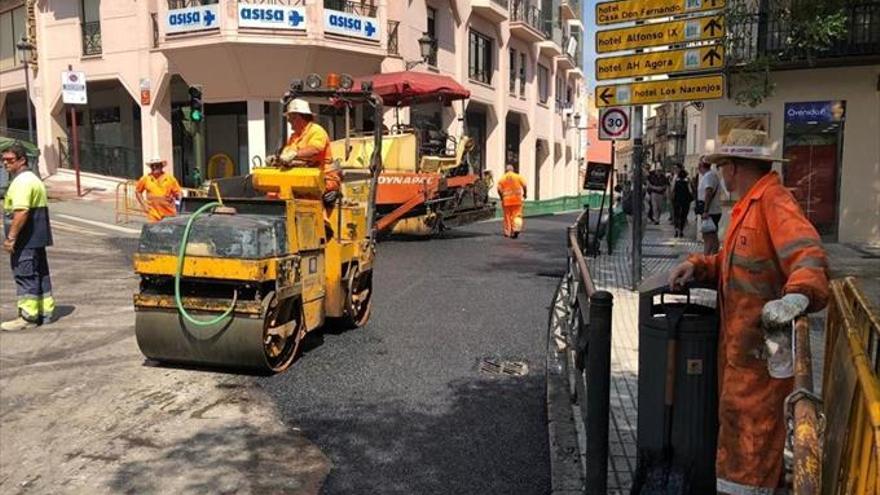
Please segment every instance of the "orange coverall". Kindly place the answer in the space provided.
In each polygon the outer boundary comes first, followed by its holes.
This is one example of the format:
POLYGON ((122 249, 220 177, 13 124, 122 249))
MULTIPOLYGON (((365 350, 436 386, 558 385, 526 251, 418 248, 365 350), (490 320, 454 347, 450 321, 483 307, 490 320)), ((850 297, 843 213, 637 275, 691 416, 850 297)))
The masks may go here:
POLYGON ((136 183, 136 195, 141 196, 145 190, 147 194, 147 215, 148 221, 152 223, 157 222, 167 216, 175 216, 177 212, 173 199, 181 197, 181 188, 174 176, 164 173, 157 178, 150 174, 144 176, 136 183))
POLYGON ((522 230, 523 222, 522 216, 525 191, 526 186, 524 178, 515 172, 506 172, 500 179, 497 186, 498 193, 502 200, 502 206, 504 218, 503 222, 504 234, 508 236, 518 233, 522 230))
POLYGON ((285 146, 285 150, 289 147, 296 149, 307 147, 312 147, 322 150, 317 156, 309 161, 311 166, 320 168, 324 174, 325 186, 325 191, 334 191, 339 189, 341 184, 341 178, 338 171, 326 169, 327 165, 332 159, 329 135, 322 127, 314 122, 309 122, 300 134, 295 133, 290 136, 285 146))
POLYGON ((777 174, 772 172, 760 179, 734 207, 730 226, 720 252, 712 255, 693 254, 688 258, 695 266, 695 276, 698 280, 717 281, 721 327, 719 342, 719 430, 716 467, 719 493, 769 493, 780 484, 783 468, 783 451, 786 432, 784 417, 784 399, 793 389, 793 378, 777 379, 770 377, 762 352, 764 345, 761 317, 763 305, 788 293, 801 293, 810 299, 809 312, 818 311, 826 305, 829 293, 826 255, 817 233, 789 191, 783 187, 777 174))

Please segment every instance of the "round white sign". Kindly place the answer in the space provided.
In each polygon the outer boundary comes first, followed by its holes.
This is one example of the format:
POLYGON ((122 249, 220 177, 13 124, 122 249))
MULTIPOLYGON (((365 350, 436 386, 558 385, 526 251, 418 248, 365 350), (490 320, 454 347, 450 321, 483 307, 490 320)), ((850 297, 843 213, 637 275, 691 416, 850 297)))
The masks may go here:
POLYGON ((603 133, 612 138, 619 138, 628 134, 630 123, 629 113, 619 108, 611 108, 603 111, 600 124, 602 128, 603 133))

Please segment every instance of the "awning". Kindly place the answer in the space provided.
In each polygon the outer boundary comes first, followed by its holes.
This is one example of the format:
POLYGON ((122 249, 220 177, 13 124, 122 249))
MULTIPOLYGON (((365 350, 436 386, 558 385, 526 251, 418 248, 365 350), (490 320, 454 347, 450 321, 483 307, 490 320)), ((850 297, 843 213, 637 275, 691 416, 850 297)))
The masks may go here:
POLYGON ((373 81, 373 91, 382 97, 384 106, 407 106, 418 103, 423 103, 436 101, 447 105, 452 101, 470 98, 470 91, 450 77, 439 74, 405 71, 403 72, 385 73, 359 77, 355 81, 355 88, 359 87, 361 81, 373 81))

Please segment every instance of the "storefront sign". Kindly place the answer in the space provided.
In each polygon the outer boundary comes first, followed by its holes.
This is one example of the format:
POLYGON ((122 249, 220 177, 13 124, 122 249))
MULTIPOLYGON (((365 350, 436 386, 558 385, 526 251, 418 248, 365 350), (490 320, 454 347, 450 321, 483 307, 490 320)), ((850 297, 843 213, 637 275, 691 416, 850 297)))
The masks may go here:
POLYGON ((648 24, 640 26, 600 31, 596 33, 596 52, 602 53, 690 42, 722 39, 725 35, 725 16, 705 16, 692 19, 648 24))
POLYGON ((165 32, 170 34, 197 31, 202 30, 215 29, 219 29, 218 8, 216 4, 202 6, 168 10, 165 19, 165 32))
POLYGON ((270 5, 259 5, 238 3, 238 19, 239 27, 250 28, 276 29, 297 30, 305 30, 306 26, 305 7, 297 7, 270 5))
POLYGON ((724 94, 724 75, 703 76, 672 79, 657 81, 600 86, 596 88, 597 99, 595 104, 600 108, 624 105, 643 105, 668 102, 683 101, 696 101, 722 98, 724 94))
POLYGON ((379 24, 378 19, 370 17, 365 17, 329 9, 324 9, 324 32, 366 39, 379 42, 380 38, 379 24))
POLYGON ((80 71, 63 71, 61 76, 62 82, 62 100, 64 104, 79 104, 83 105, 87 104, 87 86, 85 73, 80 71))
POLYGON ((603 80, 654 75, 668 74, 715 69, 719 69, 724 66, 724 47, 720 45, 690 49, 673 50, 600 58, 596 60, 596 80, 603 80))
POLYGON ((587 170, 584 182, 583 188, 587 190, 604 191, 606 190, 611 173, 612 164, 593 162, 588 162, 587 170))
POLYGON ((785 123, 823 123, 840 122, 845 120, 845 115, 846 101, 825 101, 821 102, 807 102, 785 103, 785 123))
POLYGON ((598 25, 603 25, 642 20, 663 17, 669 17, 692 13, 724 8, 726 4, 725 0, 619 0, 596 4, 596 20, 598 25))

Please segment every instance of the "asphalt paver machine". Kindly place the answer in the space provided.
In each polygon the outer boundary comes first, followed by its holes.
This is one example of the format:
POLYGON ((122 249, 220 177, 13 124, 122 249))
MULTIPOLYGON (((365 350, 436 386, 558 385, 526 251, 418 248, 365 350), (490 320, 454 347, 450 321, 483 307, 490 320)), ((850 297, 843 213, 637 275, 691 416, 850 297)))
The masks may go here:
MULTIPOLYGON (((159 362, 267 372, 283 372, 294 360, 305 335, 332 320, 352 328, 366 324, 371 312, 372 274, 375 251, 375 210, 377 182, 382 167, 382 132, 372 134, 371 152, 354 166, 340 165, 343 178, 342 193, 331 207, 325 203, 323 171, 313 167, 256 167, 249 176, 216 180, 208 197, 183 199, 180 215, 143 227, 133 267, 140 278, 140 289, 134 296, 136 340, 144 356, 159 362)), ((339 107, 361 107, 381 123, 383 104, 367 82, 353 90, 350 77, 344 86, 328 89, 294 80, 282 103, 298 98, 339 107)))

